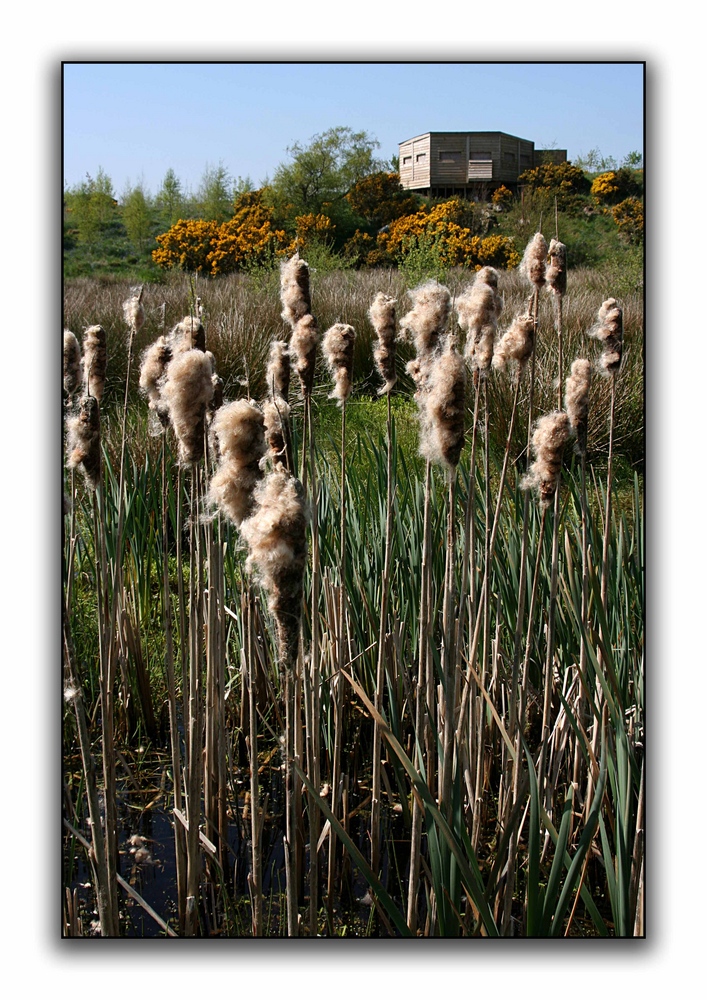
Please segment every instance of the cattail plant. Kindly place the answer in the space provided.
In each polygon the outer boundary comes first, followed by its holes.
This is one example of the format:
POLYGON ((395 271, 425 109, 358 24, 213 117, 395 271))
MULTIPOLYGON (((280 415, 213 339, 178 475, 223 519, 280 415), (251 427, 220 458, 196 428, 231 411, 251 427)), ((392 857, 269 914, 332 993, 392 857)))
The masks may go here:
POLYGON ((369 317, 377 337, 373 352, 374 363, 384 383, 378 391, 379 395, 386 394, 389 402, 391 390, 397 379, 395 360, 396 354, 395 348, 396 330, 396 299, 382 292, 378 292, 369 310, 369 317))
POLYGON ((84 396, 80 402, 78 412, 70 417, 67 423, 67 467, 71 469, 80 468, 89 487, 94 490, 99 486, 101 471, 101 442, 99 405, 96 396, 84 396))
POLYGON ((263 477, 261 462, 266 454, 264 416, 262 410, 253 403, 244 399, 240 399, 220 407, 212 424, 212 433, 218 442, 219 466, 210 481, 209 500, 230 520, 238 527, 252 514, 254 506, 254 489, 263 477))
MULTIPOLYGON (((355 332, 352 326, 336 322, 324 335, 322 347, 327 366, 334 380, 334 388, 329 398, 336 398, 341 409, 340 532, 337 652, 338 673, 342 671, 344 666, 346 549, 346 404, 352 389, 355 332)), ((335 741, 332 768, 332 808, 335 814, 338 808, 338 791, 340 779, 340 763, 343 734, 342 698, 343 694, 341 683, 337 682, 335 693, 335 741)), ((329 846, 328 908, 331 917, 333 899, 333 883, 336 840, 332 831, 329 846)))
POLYGON ((296 253, 290 258, 282 262, 280 268, 280 295, 283 308, 282 317, 293 329, 304 316, 312 313, 308 264, 296 253))
POLYGON ((170 341, 162 334, 143 353, 141 362, 139 383, 140 391, 147 400, 150 413, 157 418, 156 422, 161 430, 169 425, 169 409, 162 397, 162 382, 167 368, 172 358, 172 347, 170 341))
POLYGON ((170 344, 174 353, 193 350, 204 352, 206 348, 206 341, 205 330, 198 316, 189 315, 184 317, 181 321, 174 326, 169 335, 170 344))
POLYGON ((548 245, 542 233, 538 231, 531 239, 527 245, 519 268, 520 272, 533 287, 535 294, 539 293, 545 284, 548 249, 548 245))
POLYGON ((206 410, 213 397, 212 367, 203 350, 190 349, 177 352, 167 366, 161 388, 161 396, 168 411, 171 424, 178 442, 180 463, 184 465, 193 465, 203 457, 206 410))
POLYGON ((456 308, 459 325, 466 333, 467 337, 464 352, 472 371, 485 374, 491 364, 498 321, 502 310, 502 300, 498 290, 498 273, 493 267, 483 267, 477 273, 474 281, 456 301, 456 308))
POLYGON ((298 320, 293 329, 289 345, 289 352, 293 367, 299 377, 302 395, 305 400, 310 400, 313 388, 316 359, 316 352, 319 341, 319 334, 315 318, 311 314, 307 314, 298 320))
POLYGON ((83 354, 84 388, 87 395, 93 396, 101 403, 105 386, 107 358, 106 341, 106 332, 100 325, 94 325, 85 330, 83 338, 83 354))
POLYGON ((295 676, 299 645, 302 608, 303 582, 307 558, 307 508, 301 483, 284 469, 276 468, 259 483, 254 492, 255 505, 253 514, 240 525, 240 532, 248 547, 247 569, 255 571, 268 596, 268 606, 275 620, 280 674, 284 682, 286 706, 285 754, 286 784, 286 834, 285 853, 287 877, 287 920, 289 936, 297 936, 297 897, 296 828, 294 759, 297 751, 294 714, 297 705, 295 676))
MULTIPOLYGON (((409 292, 413 304, 412 308, 400 321, 400 340, 413 340, 417 355, 406 367, 416 386, 415 399, 417 403, 421 442, 427 439, 428 414, 427 405, 434 362, 439 355, 440 338, 446 333, 452 305, 449 289, 433 280, 409 292)), ((430 554, 431 460, 426 458, 420 603, 418 638, 418 672, 415 707, 415 725, 417 733, 425 735, 425 752, 427 773, 432 774, 435 750, 434 723, 435 683, 430 646, 430 627, 431 585, 429 561, 430 554)), ((414 932, 417 920, 417 899, 419 888, 420 854, 422 812, 416 797, 413 806, 407 920, 409 928, 414 932)))
POLYGON ((571 433, 570 419, 565 411, 557 411, 545 415, 538 420, 532 439, 532 445, 535 458, 523 483, 525 489, 535 489, 541 505, 547 507, 553 500, 558 486, 564 450, 571 433))
POLYGON ((287 342, 279 340, 274 340, 271 345, 266 373, 266 383, 268 391, 272 399, 278 398, 287 402, 289 398, 290 376, 290 369, 289 352, 287 342))
POLYGON ((63 339, 63 379, 64 391, 68 401, 72 400, 79 390, 82 381, 81 354, 81 348, 75 334, 69 330, 64 330, 63 339))
POLYGON ((565 409, 576 440, 577 451, 581 456, 586 454, 590 388, 591 384, 591 365, 588 360, 578 358, 572 363, 570 375, 566 380, 565 391, 565 409))
POLYGON ((492 364, 495 369, 502 371, 510 364, 514 364, 516 368, 515 376, 519 381, 532 354, 534 346, 535 323, 533 317, 528 312, 516 316, 508 328, 496 343, 493 355, 492 364))
POLYGON ((123 302, 123 312, 125 323, 135 334, 139 333, 143 326, 145 321, 145 312, 142 300, 144 289, 144 285, 132 290, 131 296, 123 302))
POLYGON ((550 262, 546 264, 545 279, 547 285, 555 296, 561 297, 565 294, 567 286, 567 247, 557 239, 551 238, 547 253, 550 262))
POLYGON ((608 375, 613 375, 618 371, 621 363, 623 348, 623 313, 615 298, 605 300, 599 310, 595 326, 590 330, 589 335, 599 341, 602 346, 602 352, 599 363, 602 370, 608 375))

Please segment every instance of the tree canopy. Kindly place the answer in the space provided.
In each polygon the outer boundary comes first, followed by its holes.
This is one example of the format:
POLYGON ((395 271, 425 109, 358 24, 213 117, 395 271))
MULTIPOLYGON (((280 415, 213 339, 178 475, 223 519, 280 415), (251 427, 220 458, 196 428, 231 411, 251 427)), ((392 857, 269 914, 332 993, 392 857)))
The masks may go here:
POLYGON ((276 198, 294 207, 297 213, 320 213, 327 205, 341 202, 354 185, 363 178, 382 169, 384 164, 374 156, 374 151, 381 145, 365 131, 357 132, 348 127, 338 126, 313 136, 308 145, 294 144, 286 149, 291 158, 291 163, 279 165, 275 172, 271 187, 276 198))

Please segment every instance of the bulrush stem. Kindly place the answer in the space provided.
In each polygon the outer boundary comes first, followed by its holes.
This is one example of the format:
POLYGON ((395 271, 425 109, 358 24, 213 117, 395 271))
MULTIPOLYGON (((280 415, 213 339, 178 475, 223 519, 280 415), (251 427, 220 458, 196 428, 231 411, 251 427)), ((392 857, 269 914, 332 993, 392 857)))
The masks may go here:
MULTIPOLYGON (((162 528, 163 564, 163 622, 165 633, 165 666, 167 682, 173 791, 173 808, 182 811, 182 767, 179 742, 179 729, 174 662, 171 601, 169 581, 169 568, 167 518, 166 434, 163 433, 161 455, 162 479, 162 528)), ((186 900, 186 860, 184 830, 181 823, 175 821, 175 849, 179 921, 180 931, 184 933, 186 900)))
MULTIPOLYGON (((559 552, 559 535, 560 493, 559 484, 554 497, 553 515, 551 572, 547 627, 547 641, 544 671, 544 689, 541 746, 538 768, 538 785, 542 796, 545 764, 547 755, 550 730, 550 714, 553 684, 555 633, 555 604, 557 596, 559 552)), ((546 807, 550 816, 552 791, 549 787, 547 791, 546 807)))
MULTIPOLYGON (((512 804, 516 805, 520 794, 522 765, 522 746, 525 718, 527 687, 533 624, 540 571, 542 562, 543 541, 546 517, 548 508, 543 505, 538 536, 538 543, 529 605, 526 643, 517 719, 511 716, 510 726, 518 725, 515 743, 515 759, 513 771, 513 789, 512 804)), ((504 905, 502 933, 507 934, 510 926, 515 879, 515 867, 518 844, 521 828, 514 828, 509 839, 507 872, 504 905)), ((514 659, 514 669, 513 686, 514 692, 518 684, 516 663, 514 659)), ((516 630, 516 646, 520 646, 517 640, 519 626, 516 630)))
MULTIPOLYGON (((611 524, 612 503, 613 449, 616 397, 616 373, 611 371, 611 391, 609 437, 609 447, 607 467, 606 492, 604 515, 604 533, 602 555, 602 567, 600 596, 605 620, 608 620, 607 609, 607 601, 609 577, 609 543, 611 524)), ((595 720, 592 741, 592 752, 596 761, 600 735, 598 720, 601 714, 603 698, 601 687, 597 682, 595 696, 595 720)), ((590 766, 588 777, 585 804, 585 822, 590 812, 595 782, 595 777, 590 766)), ((600 669, 604 669, 603 647, 610 641, 610 637, 604 634, 600 627, 600 646, 597 657, 600 669)))
MULTIPOLYGON (((431 497, 431 461, 426 461, 423 524, 423 541, 421 574, 420 611, 418 623, 418 673, 415 704, 415 734, 418 758, 423 756, 423 745, 427 748, 429 731, 432 727, 429 718, 429 705, 425 709, 425 695, 428 673, 429 649, 429 602, 430 596, 429 557, 431 497)), ((422 818, 422 809, 417 796, 413 796, 413 802, 407 912, 407 924, 413 935, 417 929, 417 900, 419 889, 422 818)), ((429 768, 426 773, 428 786, 432 783, 429 768)))
POLYGON ((455 615, 454 571, 455 563, 455 525, 454 516, 456 473, 456 465, 448 473, 447 515, 445 581, 443 608, 443 642, 444 710, 442 791, 440 803, 448 822, 452 823, 452 793, 456 707, 456 661, 454 655, 455 615))
POLYGON ((245 595, 246 659, 249 708, 249 746, 250 770, 251 822, 251 870, 249 878, 252 907, 252 932, 254 937, 261 937, 263 933, 263 905, 261 849, 261 812, 259 798, 258 757, 258 733, 255 665, 253 634, 253 611, 254 601, 252 587, 249 581, 245 595))
POLYGON ((194 465, 191 472, 189 635, 189 706, 187 727, 189 732, 188 772, 186 776, 187 790, 187 898, 185 932, 188 936, 196 935, 198 927, 198 901, 200 874, 199 832, 202 778, 201 714, 201 692, 200 688, 201 648, 201 552, 198 505, 199 487, 199 465, 194 465))
MULTIPOLYGON (((332 770, 332 786, 331 793, 332 811, 336 817, 339 806, 339 787, 341 783, 341 753, 343 738, 343 680, 341 672, 344 668, 345 660, 345 585, 346 563, 346 479, 345 475, 346 453, 346 398, 341 402, 341 456, 340 479, 340 550, 339 554, 340 572, 340 586, 338 595, 337 670, 337 682, 333 685, 335 720, 335 737, 332 770)), ((329 851, 327 901, 330 923, 333 915, 333 907, 336 849, 337 838, 332 827, 329 837, 329 851)))
MULTIPOLYGON (((386 427, 387 451, 385 550, 382 582, 375 695, 375 707, 378 714, 382 714, 386 659, 385 652, 385 641, 387 629, 387 617, 390 583, 390 569, 392 546, 393 484, 392 427, 391 400, 389 390, 387 396, 387 423, 386 427)), ((371 866, 374 874, 378 875, 380 859, 380 810, 381 788, 381 732, 377 714, 374 721, 371 821, 371 866)))
MULTIPOLYGON (((309 449, 312 557, 311 568, 311 628, 310 651, 311 703, 311 724, 308 730, 311 749, 311 781, 317 793, 321 786, 320 759, 320 665, 319 642, 319 606, 320 572, 318 513, 318 490, 312 422, 311 398, 307 397, 305 404, 305 419, 309 449)), ((316 937, 317 933, 319 886, 319 856, 317 848, 320 830, 320 812, 317 804, 311 799, 309 808, 310 858, 309 887, 310 891, 310 935, 316 937)))

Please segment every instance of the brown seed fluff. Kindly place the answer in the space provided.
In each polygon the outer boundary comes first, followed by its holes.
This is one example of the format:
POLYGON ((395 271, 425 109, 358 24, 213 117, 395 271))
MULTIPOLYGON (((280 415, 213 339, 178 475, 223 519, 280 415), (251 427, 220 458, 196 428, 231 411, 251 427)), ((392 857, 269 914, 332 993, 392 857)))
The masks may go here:
POLYGON ((474 281, 457 300, 456 309, 459 325, 466 333, 465 355, 470 362, 472 370, 486 372, 491 364, 495 336, 498 322, 502 309, 502 300, 497 290, 498 280, 498 272, 490 267, 484 267, 477 274, 474 281))
POLYGON ((548 252, 548 245, 542 234, 538 232, 532 238, 526 246, 523 258, 519 267, 520 271, 539 293, 545 282, 546 264, 548 252))
POLYGON ((532 316, 528 314, 522 314, 515 317, 509 328, 502 336, 496 345, 493 357, 493 367, 503 371, 509 362, 515 362, 518 367, 518 376, 520 377, 527 362, 531 356, 534 346, 534 324, 532 316))
POLYGON ((400 336, 402 340, 409 340, 412 335, 418 356, 428 354, 437 349, 440 338, 446 329, 451 308, 451 296, 448 289, 435 280, 431 280, 408 292, 413 302, 413 308, 400 320, 400 336))
POLYGON ((329 398, 335 398, 341 406, 349 397, 352 389, 355 331, 352 326, 341 323, 336 323, 327 330, 322 341, 322 346, 328 368, 334 380, 334 388, 329 398))
POLYGON ((536 489, 542 506, 549 506, 556 492, 561 468, 564 448, 572 431, 568 415, 563 411, 556 411, 539 418, 532 437, 532 446, 536 458, 523 481, 524 488, 536 489))
POLYGON ((206 347, 205 329, 197 316, 185 316, 172 330, 169 335, 171 345, 174 352, 187 351, 195 349, 204 352, 206 347))
POLYGON ((64 391, 69 398, 73 397, 80 388, 82 379, 81 362, 81 350, 78 340, 73 332, 69 330, 64 330, 63 339, 63 379, 64 391))
POLYGON ((396 299, 382 292, 378 292, 369 310, 369 317, 378 338, 373 351, 374 363, 385 384, 378 391, 379 395, 389 393, 397 380, 395 361, 396 355, 395 345, 396 333, 396 299))
POLYGON ((310 290, 308 265, 296 252, 293 257, 281 263, 280 270, 280 278, 281 300, 283 306, 282 317, 293 328, 303 317, 312 312, 310 290))
POLYGON ((176 353, 167 366, 161 390, 162 398, 168 409, 170 420, 178 441, 180 464, 187 465, 198 462, 204 455, 204 434, 206 410, 213 397, 212 368, 209 358, 199 348, 176 353))
POLYGON ((545 276, 546 283, 551 289, 555 295, 561 296, 565 294, 567 285, 567 248, 561 241, 551 238, 548 250, 549 262, 546 267, 545 276))
POLYGON ((165 336, 161 336, 143 352, 141 363, 139 385, 141 391, 147 400, 149 408, 157 415, 162 426, 166 427, 169 422, 169 416, 166 404, 162 401, 161 383, 167 367, 172 357, 171 347, 165 336))
POLYGON ((123 302, 123 312, 126 325, 136 334, 140 331, 145 321, 145 311, 142 303, 143 287, 133 290, 133 294, 123 302))
POLYGON ((67 421, 67 468, 81 467, 89 487, 95 489, 100 481, 101 463, 100 436, 100 408, 96 396, 82 396, 78 412, 67 421))
POLYGON ((464 428, 466 373, 466 364, 451 340, 442 355, 434 361, 429 380, 429 390, 420 409, 420 452, 427 460, 453 468, 458 464, 464 441, 464 428))
POLYGON ((215 415, 212 426, 212 434, 218 443, 219 467, 210 480, 209 499, 238 527, 253 511, 253 491, 257 483, 262 477, 261 462, 266 452, 263 413, 255 404, 243 398, 221 407, 215 415))
POLYGON ((565 408, 571 424, 577 438, 577 452, 583 455, 586 451, 588 415, 589 409, 589 396, 591 380, 591 366, 589 361, 585 359, 575 359, 572 364, 570 376, 566 379, 565 390, 565 408))
POLYGON ((623 347, 623 318, 622 311, 615 298, 610 298, 604 301, 598 312, 596 324, 590 332, 590 336, 600 341, 602 345, 602 354, 600 360, 600 366, 606 374, 614 374, 619 368, 621 363, 623 347))
POLYGON ((265 424, 265 434, 268 444, 270 457, 276 465, 286 466, 286 436, 285 429, 290 416, 290 406, 284 399, 277 397, 273 399, 268 399, 262 405, 265 424))
POLYGON ((94 325, 85 330, 83 338, 83 355, 84 387, 87 395, 95 396, 97 400, 101 402, 105 386, 107 361, 106 336, 104 329, 99 325, 94 325))
POLYGON ((300 379, 301 390, 304 397, 311 396, 314 380, 316 357, 316 353, 319 337, 316 321, 311 314, 305 314, 295 325, 289 345, 289 351, 295 369, 300 379))
POLYGON ((302 606, 303 581, 307 557, 307 543, 306 532, 308 516, 301 483, 282 468, 277 468, 266 476, 256 488, 254 494, 255 506, 253 514, 241 524, 240 531, 248 546, 247 568, 255 571, 267 593, 269 608, 275 619, 281 669, 292 669, 297 657, 302 606))
POLYGON ((289 397, 290 376, 291 372, 290 367, 289 349, 285 340, 274 340, 271 345, 266 373, 266 380, 268 392, 271 398, 278 397, 282 400, 287 401, 289 397))

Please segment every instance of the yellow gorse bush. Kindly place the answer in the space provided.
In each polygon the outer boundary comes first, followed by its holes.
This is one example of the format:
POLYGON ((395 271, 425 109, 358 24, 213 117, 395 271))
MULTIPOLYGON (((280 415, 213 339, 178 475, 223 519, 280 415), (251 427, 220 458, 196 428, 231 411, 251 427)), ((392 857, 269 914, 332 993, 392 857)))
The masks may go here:
POLYGON ((613 198, 619 190, 619 186, 617 182, 617 175, 613 170, 599 175, 593 180, 590 193, 595 200, 600 203, 605 203, 613 198))
POLYGON ((615 222, 621 234, 631 243, 639 243, 643 241, 644 227, 644 207, 642 201, 635 197, 629 197, 615 206, 611 211, 615 222))
POLYGON ((158 248, 152 252, 153 261, 165 269, 179 269, 196 272, 201 272, 210 269, 208 257, 220 228, 216 222, 198 219, 179 219, 167 232, 156 237, 158 248))

